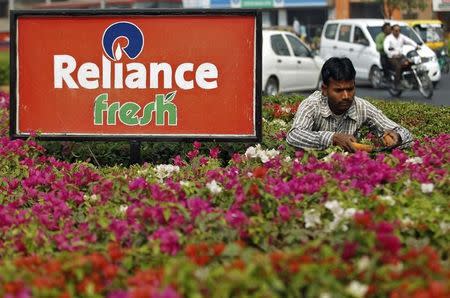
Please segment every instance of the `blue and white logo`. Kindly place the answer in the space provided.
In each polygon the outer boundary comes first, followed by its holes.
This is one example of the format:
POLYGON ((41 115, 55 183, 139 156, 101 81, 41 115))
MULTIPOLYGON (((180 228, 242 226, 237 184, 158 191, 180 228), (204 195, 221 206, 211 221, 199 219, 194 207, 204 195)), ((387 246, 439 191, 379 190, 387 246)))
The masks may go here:
POLYGON ((129 22, 118 22, 109 26, 105 31, 103 35, 102 42, 103 50, 107 57, 114 61, 119 61, 122 57, 122 53, 125 53, 130 59, 134 59, 138 57, 143 50, 144 42, 144 37, 141 29, 134 24, 129 22), (126 46, 122 47, 118 43, 116 49, 113 48, 116 42, 120 38, 125 38, 128 42, 126 46))

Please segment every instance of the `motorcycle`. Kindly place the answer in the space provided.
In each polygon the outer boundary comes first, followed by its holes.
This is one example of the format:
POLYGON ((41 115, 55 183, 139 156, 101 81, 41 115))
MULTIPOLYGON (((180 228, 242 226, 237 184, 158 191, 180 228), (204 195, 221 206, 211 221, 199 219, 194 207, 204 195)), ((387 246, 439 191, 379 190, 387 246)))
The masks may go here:
POLYGON ((440 68, 442 73, 449 73, 450 67, 448 59, 448 51, 446 47, 443 47, 443 48, 436 50, 436 54, 440 68))
POLYGON ((428 72, 425 66, 423 65, 422 60, 416 50, 411 50, 406 55, 402 65, 402 71, 400 83, 400 88, 396 88, 394 84, 395 80, 395 71, 392 69, 388 69, 386 75, 382 79, 382 85, 384 85, 392 96, 399 97, 403 91, 419 89, 418 90, 425 98, 430 99, 433 94, 433 84, 428 75, 428 72))

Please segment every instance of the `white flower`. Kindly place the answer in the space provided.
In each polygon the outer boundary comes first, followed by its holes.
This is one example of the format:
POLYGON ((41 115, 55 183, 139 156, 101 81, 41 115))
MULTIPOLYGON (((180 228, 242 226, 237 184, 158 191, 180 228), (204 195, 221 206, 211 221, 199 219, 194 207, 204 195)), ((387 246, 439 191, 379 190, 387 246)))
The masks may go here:
MULTIPOLYGON (((334 219, 330 224, 331 225, 327 228, 331 231, 334 230, 343 219, 347 219, 353 217, 357 210, 355 208, 343 209, 340 204, 337 200, 332 200, 334 201, 329 201, 325 203, 325 207, 328 209, 333 213, 334 219)), ((343 228, 345 232, 346 227, 344 226, 343 228)))
POLYGON ((350 209, 346 209, 344 213, 344 217, 347 218, 353 218, 357 210, 354 208, 348 208, 350 209))
POLYGON ((393 272, 399 273, 403 271, 404 267, 403 263, 399 262, 400 263, 392 264, 390 267, 393 272))
POLYGON ((440 229, 445 233, 449 232, 450 230, 450 223, 445 222, 441 222, 439 225, 440 229))
POLYGON ((258 144, 254 147, 250 147, 246 149, 245 156, 248 158, 260 158, 260 160, 264 163, 268 162, 271 159, 279 155, 279 151, 274 149, 268 150, 262 150, 260 144, 258 144))
POLYGON ((97 202, 100 198, 100 196, 96 194, 93 194, 89 196, 90 195, 85 194, 83 197, 85 201, 93 202, 97 202))
POLYGON ((323 158, 321 159, 326 162, 330 162, 332 160, 332 156, 336 153, 334 152, 329 153, 327 156, 326 156, 323 158))
POLYGON ((319 297, 320 298, 332 298, 331 294, 330 294, 326 292, 322 293, 321 293, 319 297))
POLYGON ((321 222, 320 213, 318 212, 313 209, 309 210, 304 213, 305 223, 305 227, 308 228, 313 228, 321 224, 321 222))
POLYGON ((281 153, 277 150, 273 149, 269 150, 266 150, 265 152, 267 156, 271 159, 279 155, 281 153))
POLYGON ((217 194, 221 192, 222 190, 222 189, 217 183, 215 180, 211 180, 213 181, 207 183, 206 186, 212 194, 217 194))
POLYGON ((128 208, 128 206, 126 205, 120 205, 119 208, 119 213, 123 215, 125 214, 128 208))
POLYGON ((247 149, 245 153, 245 156, 248 158, 255 158, 257 155, 257 149, 254 147, 252 146, 248 148, 247 149))
POLYGON ((277 125, 282 127, 286 127, 287 125, 285 121, 280 119, 276 119, 272 121, 272 122, 273 125, 277 125))
POLYGON ((261 160, 262 163, 265 163, 269 161, 270 159, 266 153, 265 151, 260 151, 259 153, 258 151, 258 156, 261 160))
POLYGON ((421 164, 423 163, 423 159, 420 157, 413 157, 415 158, 410 158, 406 160, 406 163, 417 164, 421 164))
POLYGON ((291 157, 290 156, 286 156, 284 160, 286 162, 290 162, 291 161, 291 157))
POLYGON ((385 202, 389 205, 391 206, 395 205, 395 201, 393 200, 392 196, 388 195, 384 196, 379 196, 380 200, 384 201, 385 202))
POLYGON ((406 218, 401 219, 401 223, 406 226, 412 225, 414 222, 408 217, 404 217, 406 218))
POLYGON ((286 106, 282 106, 281 109, 282 112, 289 113, 291 110, 291 108, 286 106))
POLYGON ((347 287, 346 289, 347 293, 354 297, 359 298, 364 297, 368 290, 368 286, 361 283, 357 281, 352 281, 347 287))
POLYGON ((360 258, 357 263, 357 268, 358 272, 360 272, 364 271, 369 267, 370 263, 370 258, 368 256, 364 256, 360 258))
POLYGON ((188 187, 192 185, 192 183, 188 181, 180 180, 179 182, 182 187, 188 187))
POLYGON ((331 211, 334 215, 341 214, 343 214, 343 210, 340 204, 337 200, 332 200, 334 201, 328 201, 325 203, 325 207, 331 211))
POLYGON ((175 166, 170 164, 160 164, 155 167, 156 175, 160 180, 162 180, 167 177, 171 176, 173 173, 178 172, 179 172, 180 169, 179 166, 175 166))
POLYGON ((432 193, 434 189, 434 184, 432 183, 422 183, 421 185, 421 189, 423 193, 432 193))

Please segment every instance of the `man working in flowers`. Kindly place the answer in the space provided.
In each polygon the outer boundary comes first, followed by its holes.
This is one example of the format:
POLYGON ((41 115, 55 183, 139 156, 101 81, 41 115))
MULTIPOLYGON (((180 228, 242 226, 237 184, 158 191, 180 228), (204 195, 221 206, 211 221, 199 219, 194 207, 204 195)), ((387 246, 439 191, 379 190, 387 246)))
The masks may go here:
POLYGON ((347 58, 332 57, 325 62, 321 71, 323 84, 320 91, 316 91, 303 101, 300 105, 294 119, 293 125, 287 135, 287 142, 296 147, 304 149, 325 149, 332 145, 339 146, 350 152, 355 152, 355 148, 352 142, 357 142, 355 137, 362 126, 367 125, 370 131, 378 137, 382 137, 384 145, 391 146, 409 142, 413 139, 409 131, 386 117, 381 111, 365 100, 355 96, 355 70, 351 61, 347 58))

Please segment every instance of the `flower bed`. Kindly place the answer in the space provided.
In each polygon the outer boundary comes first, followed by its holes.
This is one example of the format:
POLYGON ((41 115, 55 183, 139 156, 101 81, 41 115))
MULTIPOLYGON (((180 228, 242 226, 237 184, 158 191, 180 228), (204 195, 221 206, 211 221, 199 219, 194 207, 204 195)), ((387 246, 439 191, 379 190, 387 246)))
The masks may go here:
MULTIPOLYGON (((364 152, 349 155, 325 152, 315 153, 296 152, 282 142, 284 130, 295 108, 280 107, 277 115, 269 103, 265 107, 265 124, 266 144, 272 143, 278 146, 253 146, 231 155, 228 162, 221 159, 221 148, 192 143, 188 152, 173 157, 170 164, 131 166, 96 167, 84 162, 69 163, 48 155, 43 147, 34 141, 9 140, 3 128, 0 149, 0 295, 6 297, 323 297, 448 297, 450 272, 448 254, 450 240, 449 185, 450 133, 429 137, 415 142, 411 150, 371 156, 364 152)), ((0 110, 0 119, 6 121, 7 98, 0 110)))

